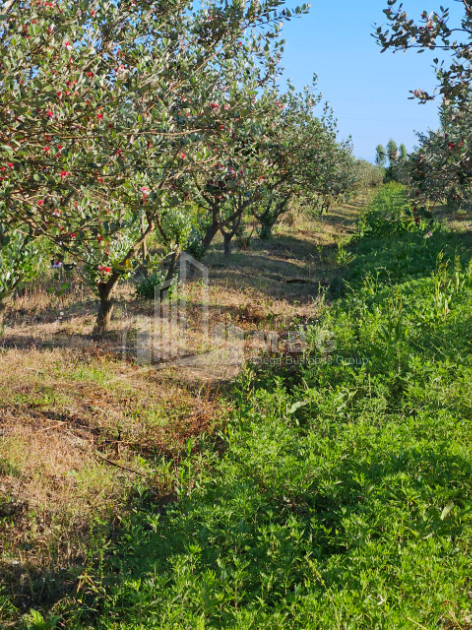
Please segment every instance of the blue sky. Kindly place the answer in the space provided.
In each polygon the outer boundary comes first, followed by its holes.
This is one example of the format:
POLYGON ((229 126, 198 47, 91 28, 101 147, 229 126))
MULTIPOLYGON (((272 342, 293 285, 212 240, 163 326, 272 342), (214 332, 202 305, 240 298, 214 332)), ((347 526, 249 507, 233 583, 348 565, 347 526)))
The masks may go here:
MULTIPOLYGON (((393 54, 389 51, 382 54, 372 35, 374 23, 385 24, 385 16, 382 11, 387 5, 387 0, 313 0, 309 15, 294 19, 284 27, 286 76, 291 78, 298 88, 310 82, 314 73, 318 74, 318 84, 325 100, 329 101, 339 122, 340 136, 352 136, 356 156, 373 161, 377 144, 386 144, 390 137, 412 149, 416 142, 415 130, 421 131, 437 127, 437 104, 419 105, 416 101, 408 100, 410 89, 432 89, 435 83, 432 62, 433 55, 429 53, 418 54, 414 51, 393 54)), ((405 10, 416 20, 424 10, 438 9, 441 0, 403 0, 405 10)), ((289 0, 286 5, 291 8, 303 3, 289 0)), ((449 0, 442 0, 442 4, 449 6, 456 4, 449 0)))

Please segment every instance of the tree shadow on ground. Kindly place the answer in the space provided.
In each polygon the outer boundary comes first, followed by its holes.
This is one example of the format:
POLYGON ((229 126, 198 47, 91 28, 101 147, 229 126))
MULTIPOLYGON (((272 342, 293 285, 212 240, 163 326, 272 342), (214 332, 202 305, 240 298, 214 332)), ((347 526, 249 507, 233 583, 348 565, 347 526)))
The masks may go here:
POLYGON ((208 265, 210 284, 220 285, 245 292, 255 290, 269 298, 285 299, 289 301, 308 300, 312 297, 316 297, 320 283, 326 287, 343 272, 343 267, 335 260, 336 248, 332 244, 319 246, 304 238, 286 237, 276 237, 272 241, 243 252, 236 252, 228 258, 214 249, 203 262, 208 265))

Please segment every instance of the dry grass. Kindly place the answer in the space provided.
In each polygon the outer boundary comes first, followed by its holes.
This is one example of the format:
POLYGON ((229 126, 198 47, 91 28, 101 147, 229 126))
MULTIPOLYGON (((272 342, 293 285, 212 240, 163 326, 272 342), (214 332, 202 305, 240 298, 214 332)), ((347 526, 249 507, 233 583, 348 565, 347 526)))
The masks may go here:
POLYGON ((68 349, 55 348, 51 350, 32 347, 26 350, 10 348, 0 355, 0 533, 0 568, 9 589, 15 589, 20 604, 28 599, 31 581, 51 570, 59 571, 84 562, 87 539, 100 523, 106 523, 107 531, 126 509, 140 486, 161 497, 173 493, 173 470, 188 439, 213 429, 217 421, 218 407, 214 400, 216 392, 202 392, 199 388, 179 383, 152 370, 140 370, 138 366, 117 361, 115 357, 68 349), (169 464, 159 465, 164 456, 169 464))

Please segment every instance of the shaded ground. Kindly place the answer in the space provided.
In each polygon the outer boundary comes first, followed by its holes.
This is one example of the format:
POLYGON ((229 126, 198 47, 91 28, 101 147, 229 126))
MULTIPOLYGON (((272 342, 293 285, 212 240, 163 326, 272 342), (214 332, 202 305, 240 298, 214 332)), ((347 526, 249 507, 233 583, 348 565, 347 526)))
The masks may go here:
MULTIPOLYGON (((277 229, 274 238, 267 243, 255 238, 248 251, 237 253, 225 260, 222 251, 222 246, 216 248, 206 261, 210 269, 211 283, 221 288, 240 291, 251 290, 265 296, 288 303, 308 301, 318 294, 320 285, 325 288, 342 271, 337 259, 338 246, 355 230, 355 222, 366 201, 366 197, 360 197, 347 204, 335 209, 326 216, 311 222, 298 220, 289 214, 277 229)), ((219 299, 224 301, 224 294, 219 299)))

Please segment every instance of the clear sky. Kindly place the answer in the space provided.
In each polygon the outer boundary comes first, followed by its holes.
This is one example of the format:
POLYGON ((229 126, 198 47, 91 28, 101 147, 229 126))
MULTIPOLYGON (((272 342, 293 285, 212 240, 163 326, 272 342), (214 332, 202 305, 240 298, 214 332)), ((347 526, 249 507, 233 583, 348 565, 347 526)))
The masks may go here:
MULTIPOLYGON (((435 84, 431 53, 418 54, 413 50, 406 53, 383 53, 372 36, 375 23, 384 24, 386 19, 382 11, 387 7, 387 0, 313 0, 309 15, 294 19, 284 27, 286 76, 291 78, 298 88, 310 82, 314 73, 318 74, 318 84, 325 100, 330 102, 338 119, 341 137, 352 136, 356 156, 373 161, 377 144, 386 144, 391 136, 399 144, 403 142, 410 151, 416 144, 415 130, 422 131, 438 126, 437 104, 419 105, 416 101, 408 100, 410 89, 432 89, 435 84)), ((403 0, 404 8, 416 20, 424 10, 438 9, 440 4, 450 6, 456 4, 449 0, 403 0)), ((287 6, 291 8, 304 1, 288 0, 287 6)))

